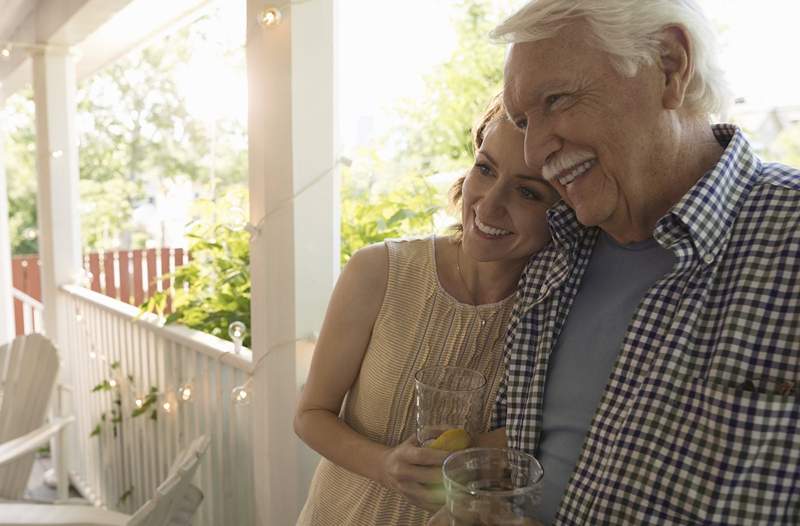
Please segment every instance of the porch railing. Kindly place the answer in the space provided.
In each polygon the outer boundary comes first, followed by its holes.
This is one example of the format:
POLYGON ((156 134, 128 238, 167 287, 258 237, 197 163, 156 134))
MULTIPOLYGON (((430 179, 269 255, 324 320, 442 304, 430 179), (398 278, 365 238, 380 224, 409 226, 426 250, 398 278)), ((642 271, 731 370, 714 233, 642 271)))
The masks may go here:
POLYGON ((73 410, 76 416, 76 441, 70 449, 69 463, 72 476, 95 503, 130 513, 150 497, 180 449, 199 434, 208 434, 212 440, 210 449, 200 467, 198 480, 205 497, 195 524, 206 526, 225 524, 246 525, 253 523, 253 485, 250 428, 250 406, 234 404, 231 395, 233 388, 245 383, 251 371, 251 353, 246 348, 236 355, 233 344, 210 335, 177 326, 162 326, 152 320, 137 318, 139 309, 81 287, 67 286, 61 288, 69 306, 68 311, 74 318, 68 329, 67 361, 73 381, 73 410), (153 388, 159 400, 141 416, 131 418, 137 399, 141 400, 153 388), (93 388, 112 378, 118 386, 93 393, 93 388), (181 386, 191 388, 191 401, 181 401, 181 386), (114 427, 115 409, 121 412, 122 418, 114 427), (99 423, 99 434, 89 437, 99 423))
MULTIPOLYGON (((171 285, 171 278, 167 275, 189 260, 189 253, 181 248, 151 248, 148 249, 122 250, 86 253, 83 258, 83 268, 91 274, 89 289, 132 305, 140 305, 158 291, 167 290, 171 285)), ((40 262, 38 254, 12 257, 12 279, 13 287, 36 301, 41 301, 40 262)), ((25 315, 23 302, 15 297, 14 303, 17 335, 24 334, 23 319, 25 315)), ((168 304, 167 312, 171 311, 168 304)))
POLYGON ((39 332, 43 332, 43 307, 42 303, 21 291, 12 287, 12 294, 15 303, 19 306, 18 313, 15 318, 17 326, 17 334, 27 334, 39 332))

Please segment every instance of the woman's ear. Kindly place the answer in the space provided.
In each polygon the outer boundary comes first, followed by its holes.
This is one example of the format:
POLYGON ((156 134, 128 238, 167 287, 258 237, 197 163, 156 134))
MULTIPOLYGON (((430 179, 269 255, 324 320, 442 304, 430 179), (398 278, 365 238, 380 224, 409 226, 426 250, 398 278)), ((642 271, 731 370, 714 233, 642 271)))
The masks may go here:
POLYGON ((664 91, 662 101, 665 109, 678 109, 683 105, 687 88, 693 77, 694 73, 693 51, 688 34, 683 26, 676 25, 665 27, 661 34, 660 51, 660 66, 664 76, 664 91))

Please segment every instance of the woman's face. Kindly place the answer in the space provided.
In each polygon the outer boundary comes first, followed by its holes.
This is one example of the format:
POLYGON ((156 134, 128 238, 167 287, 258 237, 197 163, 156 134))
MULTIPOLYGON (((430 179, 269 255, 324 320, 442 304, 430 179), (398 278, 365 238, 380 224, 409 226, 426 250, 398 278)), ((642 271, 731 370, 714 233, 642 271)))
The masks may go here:
POLYGON ((511 261, 526 260, 534 253, 542 249, 551 239, 546 219, 546 210, 557 201, 558 195, 544 179, 539 171, 533 170, 526 165, 524 157, 524 135, 510 121, 503 119, 489 124, 485 131, 483 143, 477 153, 474 165, 467 175, 463 185, 462 205, 463 247, 469 256, 480 261, 511 261))

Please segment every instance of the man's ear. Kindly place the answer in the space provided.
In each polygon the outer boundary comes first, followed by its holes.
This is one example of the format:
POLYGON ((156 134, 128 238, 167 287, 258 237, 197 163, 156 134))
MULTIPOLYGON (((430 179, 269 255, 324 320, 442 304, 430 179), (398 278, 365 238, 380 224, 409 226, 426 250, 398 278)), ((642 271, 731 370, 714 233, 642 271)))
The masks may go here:
POLYGON ((687 32, 684 27, 676 25, 664 28, 660 36, 660 64, 664 77, 664 83, 663 104, 665 109, 678 109, 683 105, 685 96, 688 86, 694 75, 693 51, 687 32))

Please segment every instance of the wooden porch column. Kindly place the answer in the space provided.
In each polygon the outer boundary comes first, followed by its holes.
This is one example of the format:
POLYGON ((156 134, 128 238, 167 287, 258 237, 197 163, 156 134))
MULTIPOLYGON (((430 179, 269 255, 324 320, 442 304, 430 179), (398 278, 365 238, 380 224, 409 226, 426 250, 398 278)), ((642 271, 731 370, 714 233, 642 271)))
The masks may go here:
POLYGON ((45 333, 58 345, 66 344, 65 330, 70 315, 59 301, 58 286, 74 281, 81 268, 81 250, 78 205, 79 200, 78 185, 79 176, 77 134, 75 127, 76 101, 76 74, 73 59, 67 52, 46 51, 33 53, 33 75, 38 183, 37 205, 42 295, 45 333))
MULTIPOLYGON (((12 278, 11 261, 10 238, 8 216, 9 210, 7 192, 7 184, 5 167, 6 161, 4 153, 4 146, 6 138, 4 116, 0 110, 0 345, 4 344, 15 337, 14 313, 12 295, 12 278)), ((2 110, 5 100, 0 87, 0 109, 2 110)))
MULTIPOLYGON (((45 334, 55 343, 61 357, 68 341, 67 330, 69 323, 75 323, 75 314, 69 311, 65 299, 58 289, 61 285, 74 282, 81 269, 81 252, 78 184, 79 180, 78 147, 76 122, 76 72, 73 58, 67 50, 58 51, 36 51, 32 56, 35 115, 37 183, 37 206, 43 313, 45 334)), ((71 385, 71 364, 63 359, 59 372, 59 382, 63 385, 71 385)), ((66 499, 66 470, 57 474, 60 489, 59 499, 66 499)), ((52 440, 54 467, 62 462, 62 452, 57 440, 52 440)), ((76 432, 74 428, 69 433, 70 449, 75 450, 76 432)), ((71 406, 67 403, 55 411, 71 411, 71 406)))
POLYGON ((254 376, 253 429, 256 525, 293 525, 304 500, 317 458, 294 436, 292 420, 298 393, 306 372, 297 358, 320 327, 338 269, 339 251, 338 186, 335 182, 334 83, 334 0, 300 3, 276 2, 281 11, 281 22, 267 28, 258 22, 258 14, 267 4, 261 0, 248 0, 248 37, 247 56, 249 84, 249 171, 251 224, 262 224, 251 243, 252 293, 252 328, 254 361, 260 364, 254 376))

